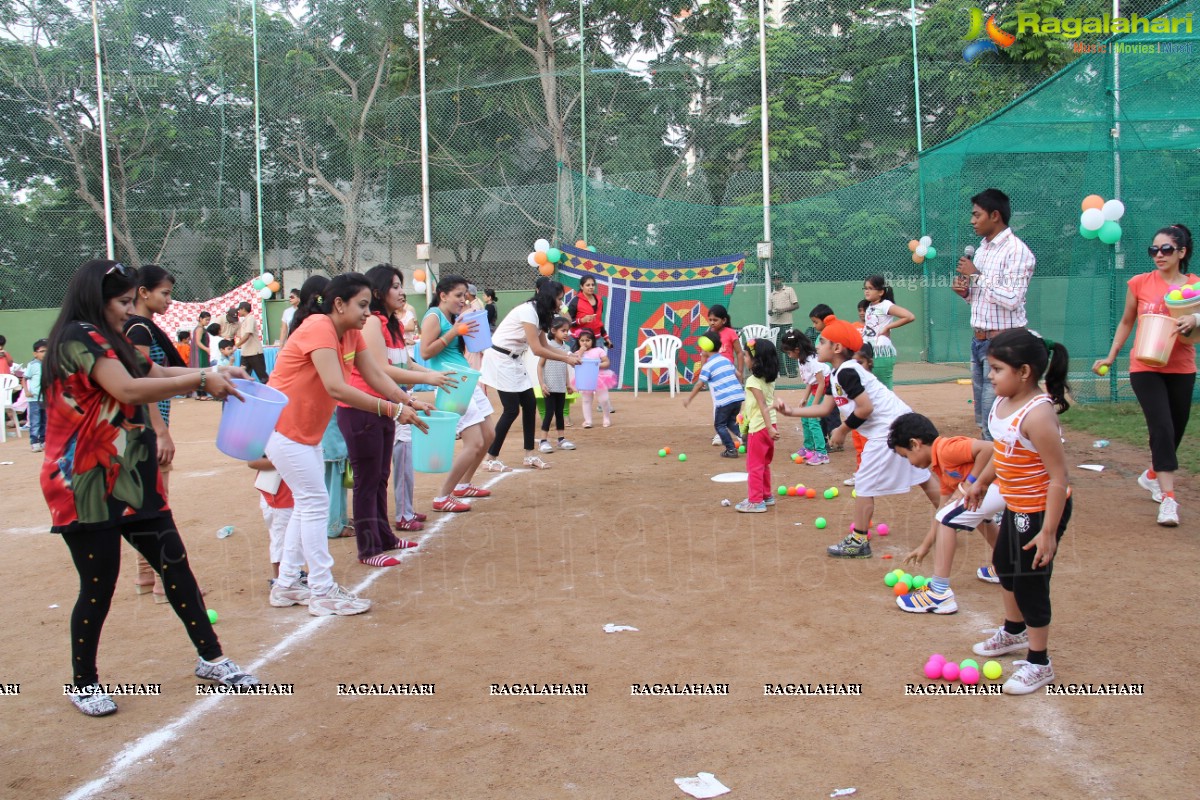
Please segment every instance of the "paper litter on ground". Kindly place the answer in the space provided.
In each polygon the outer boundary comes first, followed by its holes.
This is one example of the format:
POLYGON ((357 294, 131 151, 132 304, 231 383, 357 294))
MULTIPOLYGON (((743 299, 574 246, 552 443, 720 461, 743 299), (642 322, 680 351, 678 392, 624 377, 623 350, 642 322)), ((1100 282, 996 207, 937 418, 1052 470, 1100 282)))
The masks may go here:
POLYGON ((625 631, 638 632, 638 628, 630 626, 611 623, 607 623, 604 627, 605 633, 613 633, 625 631))
POLYGON ((839 789, 835 790, 830 796, 832 798, 843 797, 852 795, 856 793, 856 788, 850 787, 852 788, 839 789))
POLYGON ((1086 464, 1080 464, 1078 468, 1091 471, 1097 472, 1101 472, 1104 470, 1104 466, 1100 465, 1086 464))
POLYGON ((712 773, 700 772, 696 777, 676 778, 675 783, 687 794, 700 799, 717 797, 731 791, 728 787, 724 786, 712 773))
POLYGON ((59 604, 52 604, 47 608, 52 609, 56 609, 60 607, 59 604))

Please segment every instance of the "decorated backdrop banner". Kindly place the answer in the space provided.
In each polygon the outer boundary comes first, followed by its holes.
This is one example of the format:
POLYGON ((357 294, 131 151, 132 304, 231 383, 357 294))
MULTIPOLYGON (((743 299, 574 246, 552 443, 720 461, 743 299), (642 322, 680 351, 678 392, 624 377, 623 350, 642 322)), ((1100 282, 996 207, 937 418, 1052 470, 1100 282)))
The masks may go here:
POLYGON ((251 314, 259 321, 265 342, 269 343, 263 315, 263 302, 259 295, 259 291, 253 288, 252 281, 249 281, 221 296, 208 301, 190 303, 184 302, 173 302, 165 314, 155 315, 154 322, 174 339, 175 332, 181 330, 193 331, 198 323, 198 317, 201 311, 208 311, 212 316, 212 322, 223 322, 226 312, 231 308, 235 308, 242 302, 249 302, 251 306, 251 314))
MULTIPOLYGON (((563 244, 558 246, 565 256, 556 267, 571 291, 576 290, 580 279, 588 275, 597 279, 597 292, 604 300, 604 322, 614 346, 609 355, 620 388, 632 388, 635 377, 635 351, 649 336, 672 333, 684 342, 675 363, 681 385, 693 383, 699 370, 700 352, 696 338, 708 328, 707 316, 709 307, 716 304, 726 304, 745 267, 745 253, 698 261, 676 262, 634 261, 563 244)), ((669 375, 664 369, 651 373, 655 386, 667 386, 669 375)))

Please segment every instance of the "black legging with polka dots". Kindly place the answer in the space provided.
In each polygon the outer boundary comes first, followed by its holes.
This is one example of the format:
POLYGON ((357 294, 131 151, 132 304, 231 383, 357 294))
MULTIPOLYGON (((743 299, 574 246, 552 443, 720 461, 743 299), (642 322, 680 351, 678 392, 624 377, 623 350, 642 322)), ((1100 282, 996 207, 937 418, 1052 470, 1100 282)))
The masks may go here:
POLYGON ((167 515, 156 519, 131 522, 118 527, 63 534, 80 578, 80 592, 71 616, 72 665, 73 682, 76 687, 84 687, 99 682, 96 663, 101 630, 110 608, 120 569, 121 538, 127 540, 161 576, 166 595, 201 657, 211 662, 222 657, 222 651, 188 562, 186 550, 171 516, 167 515))

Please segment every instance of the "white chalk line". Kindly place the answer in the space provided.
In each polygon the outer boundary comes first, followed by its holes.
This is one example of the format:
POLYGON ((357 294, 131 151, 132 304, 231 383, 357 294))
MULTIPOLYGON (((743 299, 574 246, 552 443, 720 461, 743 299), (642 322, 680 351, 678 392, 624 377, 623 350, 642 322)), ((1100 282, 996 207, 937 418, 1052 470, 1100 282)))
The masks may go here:
MULTIPOLYGON (((187 727, 215 708, 227 696, 215 694, 197 703, 176 720, 130 743, 111 759, 101 776, 64 795, 63 800, 84 800, 103 790, 123 772, 136 766, 138 762, 171 742, 187 727)), ((289 634, 257 660, 244 667, 247 672, 256 673, 293 647, 307 639, 332 617, 313 617, 289 634)), ((413 558, 420 554, 425 543, 439 534, 441 529, 458 515, 448 514, 433 522, 418 538, 419 547, 399 552, 400 561, 413 558)), ((371 573, 351 590, 356 594, 365 590, 378 579, 388 573, 388 569, 380 569, 371 573)), ((482 488, 489 488, 504 478, 518 472, 498 473, 484 484, 482 488)))

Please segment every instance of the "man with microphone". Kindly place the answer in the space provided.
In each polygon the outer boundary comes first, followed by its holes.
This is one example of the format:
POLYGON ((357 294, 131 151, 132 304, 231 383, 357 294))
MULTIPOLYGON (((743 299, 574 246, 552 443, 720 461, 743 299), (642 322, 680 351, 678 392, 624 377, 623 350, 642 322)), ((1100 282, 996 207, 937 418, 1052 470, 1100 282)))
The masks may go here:
POLYGON ((952 290, 971 305, 970 321, 973 332, 971 347, 971 366, 976 423, 981 427, 983 440, 992 440, 986 421, 996 397, 988 379, 987 355, 991 340, 1003 330, 1028 326, 1025 305, 1027 291, 1035 268, 1035 258, 1029 248, 1009 228, 1011 208, 1009 197, 999 189, 989 188, 972 197, 971 225, 982 239, 977 247, 968 246, 959 260, 952 290))

